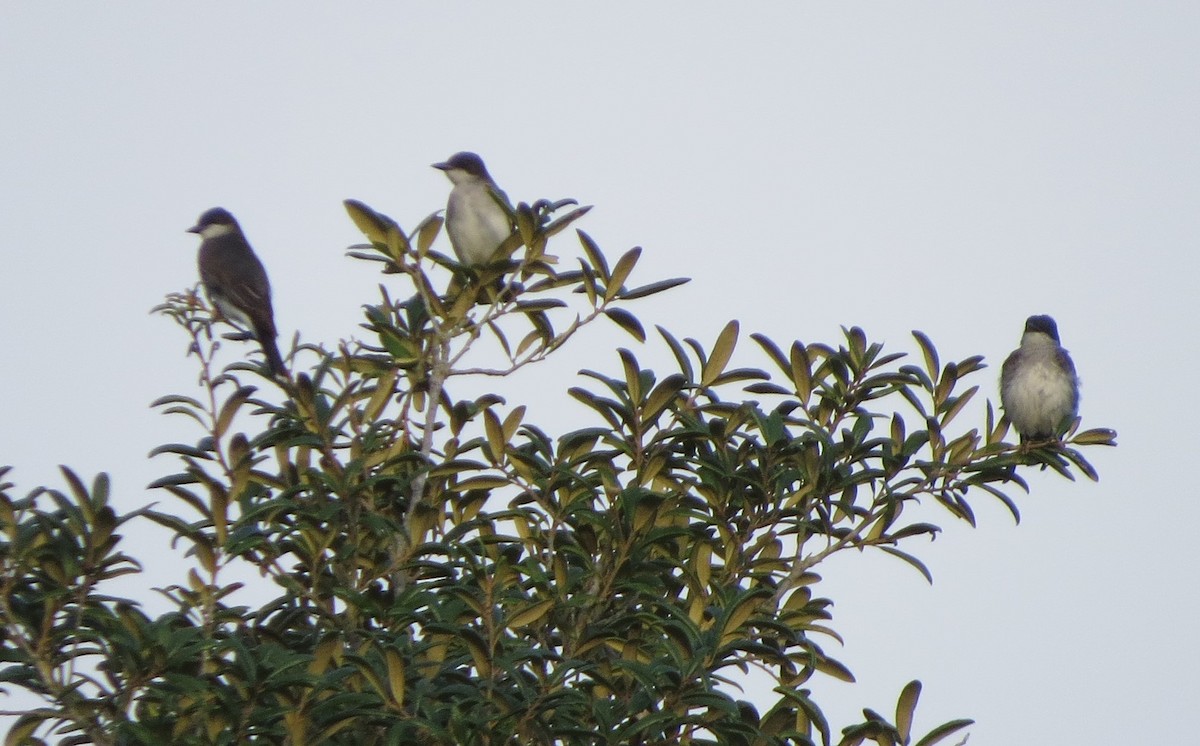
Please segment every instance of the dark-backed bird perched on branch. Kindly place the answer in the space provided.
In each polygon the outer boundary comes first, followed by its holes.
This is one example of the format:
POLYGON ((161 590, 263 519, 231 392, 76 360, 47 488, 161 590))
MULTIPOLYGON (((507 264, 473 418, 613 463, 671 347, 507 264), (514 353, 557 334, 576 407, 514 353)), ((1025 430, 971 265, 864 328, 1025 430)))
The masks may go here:
POLYGON ((1056 323, 1049 315, 1034 315, 1027 319, 1020 347, 1011 353, 1003 364, 1001 374, 1001 401, 1005 413, 1023 441, 1056 438, 1068 428, 1078 412, 1079 384, 1074 365, 1067 351, 1061 345, 1056 323))
POLYGON ((196 225, 187 230, 202 237, 198 255, 199 274, 210 302, 227 322, 251 331, 261 346, 272 376, 287 378, 287 371, 276 344, 277 331, 274 323, 270 286, 265 269, 248 242, 235 218, 225 209, 217 207, 202 213, 196 225))

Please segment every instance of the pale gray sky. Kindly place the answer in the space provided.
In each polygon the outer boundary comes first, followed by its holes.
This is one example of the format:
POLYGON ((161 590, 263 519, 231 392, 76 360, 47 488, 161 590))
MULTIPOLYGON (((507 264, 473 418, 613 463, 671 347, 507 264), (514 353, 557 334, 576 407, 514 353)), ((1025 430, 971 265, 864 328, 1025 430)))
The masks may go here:
MULTIPOLYGON (((237 214, 272 277, 280 329, 330 344, 357 331, 360 304, 374 301, 379 275, 341 255, 359 237, 339 202, 358 197, 409 226, 443 205, 449 184, 430 164, 460 149, 477 150, 513 199, 573 197, 597 207, 581 224, 613 258, 634 244, 645 246, 640 278, 692 276, 692 284, 631 308, 644 320, 709 344, 729 318, 777 340, 837 341, 841 325, 861 324, 872 339, 912 352, 911 328, 928 332, 946 359, 984 353, 993 367, 978 378, 993 399, 999 361, 1016 345, 1027 314, 1052 313, 1084 379, 1083 426, 1119 429, 1120 448, 1088 451, 1103 477, 1098 485, 1033 474, 1020 528, 980 495, 978 531, 956 524, 923 551, 936 585, 883 557, 852 556, 824 568, 844 649, 829 648, 860 677, 857 686, 817 680, 817 695, 835 724, 845 724, 865 705, 889 713, 904 682, 924 681, 919 728, 962 716, 975 718, 970 745, 1185 743, 1199 687, 1200 564, 1192 538, 1200 513, 1192 478, 1191 394, 1176 415, 1142 355, 1169 363, 1173 397, 1197 362, 1197 240, 1200 235, 1200 6, 1193 2, 1045 2, 608 4, 599 9, 556 4, 8 3, 0 29, 0 243, 5 265, 0 303, 0 463, 14 464, 19 491, 61 483, 54 465, 111 473, 123 508, 171 498, 143 488, 176 464, 144 455, 159 442, 195 440, 186 420, 160 417, 146 406, 161 394, 194 391, 194 367, 174 326, 146 312, 166 294, 195 283, 195 237, 183 232, 203 209, 220 204, 237 214)), ((578 386, 577 369, 618 370, 612 346, 635 344, 617 331, 595 328, 557 360, 505 386, 510 401, 540 396, 531 415, 560 432, 586 424, 584 411, 545 397, 548 382, 578 386)), ((157 541, 130 535, 130 551, 148 560, 161 553, 157 541)), ((644 362, 668 360, 660 344, 636 348, 644 362)), ((763 366, 746 338, 734 362, 763 366)), ((141 585, 177 581, 161 563, 141 585)))

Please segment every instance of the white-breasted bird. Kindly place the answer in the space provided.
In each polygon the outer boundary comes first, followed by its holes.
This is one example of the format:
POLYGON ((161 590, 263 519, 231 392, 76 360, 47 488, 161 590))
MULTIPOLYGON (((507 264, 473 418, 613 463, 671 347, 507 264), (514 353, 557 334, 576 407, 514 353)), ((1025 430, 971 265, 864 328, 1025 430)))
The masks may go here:
POLYGON ((1023 441, 1057 438, 1068 429, 1078 412, 1079 396, 1079 382, 1074 365, 1067 351, 1061 346, 1056 322, 1049 315, 1033 315, 1027 319, 1020 346, 1007 357, 1001 369, 1001 402, 1007 417, 1023 441))
POLYGON ((508 203, 507 197, 491 177, 478 154, 464 151, 455 154, 444 162, 432 164, 434 168, 444 171, 453 185, 447 204, 445 224, 453 250, 461 263, 469 265, 486 264, 493 258, 498 248, 512 233, 509 216, 500 203, 508 203))

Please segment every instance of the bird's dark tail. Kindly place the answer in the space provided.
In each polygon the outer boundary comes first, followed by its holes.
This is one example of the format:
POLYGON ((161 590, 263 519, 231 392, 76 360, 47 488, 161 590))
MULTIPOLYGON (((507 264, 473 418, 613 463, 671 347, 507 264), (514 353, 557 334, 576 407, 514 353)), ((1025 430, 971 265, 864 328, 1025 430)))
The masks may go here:
POLYGON ((260 339, 260 344, 267 361, 268 367, 272 375, 276 377, 288 378, 289 374, 278 349, 274 336, 265 336, 260 339))

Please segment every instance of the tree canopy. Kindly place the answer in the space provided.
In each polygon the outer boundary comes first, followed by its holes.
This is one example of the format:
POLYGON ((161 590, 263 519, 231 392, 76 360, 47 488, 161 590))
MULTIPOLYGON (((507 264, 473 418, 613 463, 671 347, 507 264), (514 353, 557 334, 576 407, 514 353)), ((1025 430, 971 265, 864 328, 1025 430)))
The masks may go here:
POLYGON ((1034 467, 1097 478, 1078 448, 1115 443, 1112 430, 1072 428, 1062 441, 1014 445, 1006 421, 978 396, 982 356, 943 362, 931 339, 914 331, 917 355, 888 351, 855 327, 834 343, 779 342, 750 333, 760 367, 729 367, 743 334, 733 320, 708 344, 656 327, 651 334, 632 310, 639 298, 671 290, 685 279, 634 282, 639 248, 611 261, 587 233, 562 234, 589 210, 567 201, 519 204, 511 216, 517 229, 488 266, 466 267, 433 250, 442 220, 432 215, 411 232, 360 202, 346 201, 349 215, 368 240, 348 253, 381 269, 380 298, 364 307, 363 338, 328 346, 296 341, 289 357, 294 377, 278 387, 257 361, 219 366, 220 330, 195 290, 169 295, 158 310, 181 328, 199 368, 198 393, 163 396, 155 405, 191 430, 190 441, 162 445, 154 453, 176 465, 152 486, 168 495, 159 504, 123 514, 114 511, 105 474, 88 483, 64 467, 65 489, 40 488, 18 498, 11 483, 0 483, 0 606, 4 684, 39 694, 44 705, 21 713, 8 743, 91 743, 470 744, 936 744, 972 722, 958 719, 918 734, 912 730, 920 683, 904 687, 891 714, 865 710, 863 721, 834 729, 808 687, 814 677, 854 678, 823 646, 839 640, 817 570, 822 560, 846 549, 876 549, 930 575, 910 545, 940 528, 908 516, 918 504, 938 505, 952 518, 974 523, 972 500, 997 499, 1019 517, 1014 492, 1029 490, 1021 474, 1034 467), (588 324, 613 321, 637 343, 666 345, 675 366, 662 372, 644 368, 633 350, 573 352, 589 366, 569 395, 583 406, 577 430, 550 434, 503 396, 503 378, 572 344, 588 324), (152 618, 136 600, 107 595, 106 582, 145 563, 121 539, 149 521, 166 528, 188 557, 178 583, 162 590, 173 610, 152 618), (736 684, 752 666, 772 676, 774 692, 749 702, 736 684), (226 579, 230 565, 248 563, 269 581, 252 590, 226 579), (463 378, 495 380, 494 393, 459 400, 453 391, 463 378))

